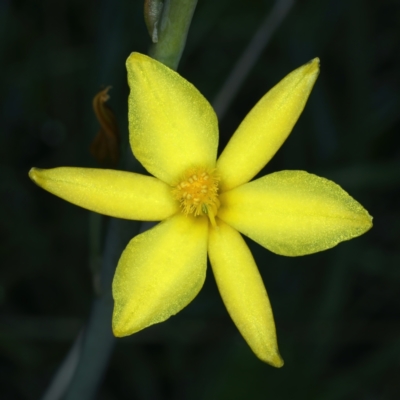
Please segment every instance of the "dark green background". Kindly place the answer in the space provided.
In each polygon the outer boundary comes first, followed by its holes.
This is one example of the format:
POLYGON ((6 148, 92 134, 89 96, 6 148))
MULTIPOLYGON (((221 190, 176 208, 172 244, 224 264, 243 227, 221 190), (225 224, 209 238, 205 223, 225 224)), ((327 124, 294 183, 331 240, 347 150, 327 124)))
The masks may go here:
MULTIPOLYGON (((149 399, 231 400, 246 399, 390 400, 400 398, 400 77, 400 3, 395 0, 299 0, 258 60, 220 125, 222 147, 254 103, 287 73, 316 56, 321 57, 321 73, 304 112, 288 140, 264 170, 301 169, 332 179, 363 204, 374 218, 374 227, 368 234, 323 253, 297 258, 278 257, 248 240, 266 284, 275 315, 279 343, 285 366, 278 370, 262 363, 253 355, 230 320, 217 291, 210 269, 203 292, 181 313, 164 323, 117 342, 97 397, 102 400, 149 399)), ((1 117, 0 122, 0 257, 0 399, 40 399, 89 314, 93 296, 92 274, 89 268, 89 213, 51 195, 35 186, 26 176, 30 167, 97 166, 87 150, 98 128, 91 107, 92 97, 104 85, 112 85, 110 106, 116 111, 125 147, 127 142, 127 86, 124 62, 131 51, 147 52, 150 42, 142 17, 142 1, 17 0, 0 2, 1 117)), ((240 55, 271 8, 272 1, 201 0, 196 11, 179 72, 212 101, 240 55)))

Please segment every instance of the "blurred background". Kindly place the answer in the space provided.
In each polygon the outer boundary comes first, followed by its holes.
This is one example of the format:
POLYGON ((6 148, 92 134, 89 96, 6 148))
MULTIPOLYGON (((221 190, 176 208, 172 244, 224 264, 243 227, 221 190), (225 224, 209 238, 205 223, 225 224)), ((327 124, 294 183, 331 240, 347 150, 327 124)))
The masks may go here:
MULTIPOLYGON (((103 400, 188 399, 192 400, 259 399, 388 400, 400 398, 400 77, 400 3, 395 0, 300 0, 292 6, 261 53, 220 122, 221 150, 247 112, 267 90, 292 70, 317 56, 321 58, 321 73, 304 112, 288 140, 262 173, 287 169, 302 169, 336 181, 374 216, 374 228, 361 237, 322 253, 296 258, 279 257, 247 239, 262 274, 274 311, 280 350, 286 364, 282 369, 274 369, 258 360, 240 336, 223 306, 210 269, 202 293, 182 312, 166 322, 116 342, 96 398, 103 400)), ((151 42, 143 20, 143 1, 5 0, 0 3, 1 126, 0 133, 0 260, 0 399, 38 399, 43 396, 91 312, 96 278, 90 267, 90 213, 61 200, 36 187, 26 175, 32 166, 46 168, 58 166, 97 166, 88 149, 99 128, 92 109, 92 97, 106 85, 112 85, 110 105, 117 115, 124 149, 127 153, 127 95, 125 60, 131 51, 147 52, 151 42)), ((202 0, 198 4, 178 71, 212 101, 218 97, 228 75, 270 13, 274 3, 269 0, 202 0)), ((132 235, 127 234, 122 248, 132 235)))

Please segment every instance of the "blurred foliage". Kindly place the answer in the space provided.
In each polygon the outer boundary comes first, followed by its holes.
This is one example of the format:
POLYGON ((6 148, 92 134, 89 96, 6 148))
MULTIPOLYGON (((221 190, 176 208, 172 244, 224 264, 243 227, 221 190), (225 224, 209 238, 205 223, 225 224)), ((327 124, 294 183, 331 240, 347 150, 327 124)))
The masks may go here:
MULTIPOLYGON (((322 71, 307 106, 294 131, 264 172, 298 168, 333 179, 365 206, 374 217, 374 228, 366 235, 325 252, 306 257, 285 258, 270 253, 248 241, 263 276, 274 310, 281 352, 286 364, 280 371, 263 364, 251 352, 232 323, 220 299, 211 271, 200 295, 182 312, 166 322, 124 339, 119 339, 97 399, 177 399, 206 400, 243 399, 333 399, 398 399, 400 395, 400 163, 400 30, 400 3, 395 0, 301 0, 296 3, 257 62, 220 125, 222 148, 246 113, 265 92, 288 72, 318 55, 321 59, 322 71)), ((142 1, 12 0, 0 2, 0 60, 1 70, 0 191, 2 199, 0 237, 0 399, 40 399, 87 317, 95 293, 89 259, 89 213, 52 196, 31 184, 27 175, 29 167, 96 166, 88 148, 99 128, 91 108, 93 96, 102 88, 112 84, 110 105, 116 112, 125 149, 127 145, 127 86, 124 62, 131 51, 147 52, 151 42, 144 23, 142 1)), ((212 102, 238 58, 273 5, 270 0, 201 0, 196 11, 179 71, 212 102)))

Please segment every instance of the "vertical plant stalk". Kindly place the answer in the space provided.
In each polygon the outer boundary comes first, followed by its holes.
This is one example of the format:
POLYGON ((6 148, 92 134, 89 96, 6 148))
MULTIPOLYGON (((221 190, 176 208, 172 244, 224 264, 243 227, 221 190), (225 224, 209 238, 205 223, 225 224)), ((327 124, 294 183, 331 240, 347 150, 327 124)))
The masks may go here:
POLYGON ((294 0, 277 0, 272 9, 261 24, 248 45, 239 58, 218 94, 212 104, 220 121, 223 117, 247 76, 257 61, 266 46, 275 32, 279 27, 294 4, 294 0))
MULTIPOLYGON (((152 45, 149 51, 150 56, 166 65, 172 69, 176 70, 182 55, 191 21, 197 4, 197 0, 165 0, 158 20, 155 27, 157 30, 157 42, 152 45)), ((152 40, 155 41, 154 33, 152 33, 152 40)))
POLYGON ((113 305, 113 301, 111 291, 111 287, 113 272, 118 261, 122 241, 120 220, 110 219, 106 239, 106 244, 103 254, 101 270, 100 292, 93 302, 90 316, 83 331, 83 336, 81 344, 79 361, 66 393, 65 400, 85 399, 92 399, 95 395, 102 378, 104 374, 115 343, 111 328, 111 321, 113 305))

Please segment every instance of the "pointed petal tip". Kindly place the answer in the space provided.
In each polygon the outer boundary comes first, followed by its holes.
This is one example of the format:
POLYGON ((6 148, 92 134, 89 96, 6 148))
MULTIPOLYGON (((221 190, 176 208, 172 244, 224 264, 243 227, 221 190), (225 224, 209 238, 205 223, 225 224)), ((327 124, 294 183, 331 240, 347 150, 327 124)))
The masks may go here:
POLYGON ((127 319, 120 313, 116 312, 116 309, 114 308, 112 319, 112 329, 113 335, 117 338, 121 338, 129 336, 140 331, 144 329, 150 325, 144 325, 139 323, 133 324, 131 318, 127 319))
POLYGON ((365 233, 366 232, 372 228, 373 226, 373 216, 370 215, 367 210, 365 210, 366 214, 366 218, 367 226, 365 233))
POLYGON ((132 67, 141 63, 152 62, 152 61, 156 62, 157 61, 148 56, 144 54, 137 52, 132 52, 128 57, 126 61, 126 66, 128 70, 132 69, 132 67))
POLYGON ((112 330, 114 337, 119 338, 126 336, 125 334, 124 334, 118 329, 113 326, 112 329, 112 330))
POLYGON ((131 70, 139 63, 145 59, 143 58, 145 58, 143 54, 136 52, 132 52, 128 57, 126 61, 126 67, 128 71, 131 70))
POLYGON ((278 350, 275 351, 277 352, 270 353, 272 352, 268 352, 268 354, 256 354, 260 360, 276 368, 280 368, 284 366, 284 361, 281 356, 278 350))
POLYGON ((145 55, 138 52, 133 52, 128 56, 128 60, 130 61, 137 60, 141 60, 147 58, 147 56, 145 56, 145 55))
POLYGON ((112 326, 112 330, 113 334, 116 338, 120 338, 128 336, 134 332, 127 332, 122 326, 118 326, 121 324, 116 323, 113 317, 112 326))
POLYGON ((312 59, 302 67, 307 68, 307 73, 311 74, 315 74, 318 75, 320 71, 320 60, 318 57, 314 57, 316 58, 312 59))
POLYGON ((312 59, 306 64, 310 64, 315 65, 319 67, 320 65, 320 61, 319 57, 316 57, 312 59))
POLYGON ((32 167, 34 168, 31 168, 28 174, 30 178, 34 183, 38 184, 38 180, 39 176, 38 175, 42 170, 43 169, 32 167))
POLYGON ((271 365, 276 368, 280 368, 284 366, 284 361, 278 352, 272 361, 271 359, 270 365, 271 365))

